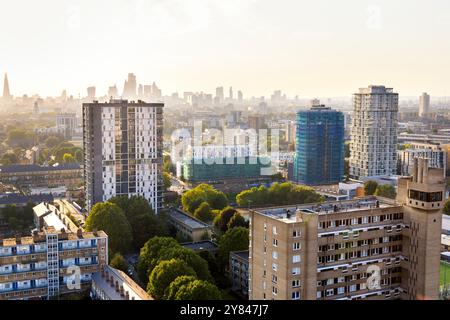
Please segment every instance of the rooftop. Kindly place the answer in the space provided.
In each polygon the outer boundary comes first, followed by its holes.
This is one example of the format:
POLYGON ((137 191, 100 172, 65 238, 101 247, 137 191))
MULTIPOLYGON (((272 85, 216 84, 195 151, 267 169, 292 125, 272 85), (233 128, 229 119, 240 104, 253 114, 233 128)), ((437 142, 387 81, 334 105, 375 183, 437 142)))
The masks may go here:
POLYGON ((211 227, 207 224, 203 222, 176 208, 172 208, 170 211, 169 215, 173 218, 193 229, 200 229, 207 228, 211 227))
POLYGON ((203 251, 201 250, 213 251, 218 249, 218 245, 215 243, 209 240, 206 240, 202 241, 194 242, 182 243, 181 245, 186 248, 191 249, 195 251, 203 251))
POLYGON ((92 279, 95 283, 98 288, 99 286, 111 300, 126 300, 127 298, 130 300, 153 300, 153 298, 149 295, 127 275, 123 272, 114 268, 107 266, 102 272, 97 272, 92 275, 92 279))
POLYGON ((60 219, 56 213, 52 212, 51 212, 43 218, 45 226, 51 226, 53 227, 57 230, 67 230, 67 228, 63 222, 60 219))
POLYGON ((272 218, 277 219, 281 219, 285 222, 296 222, 296 212, 301 212, 309 214, 315 213, 319 215, 323 215, 346 212, 351 212, 371 209, 374 208, 386 208, 398 206, 395 201, 384 198, 372 197, 368 197, 364 198, 356 199, 345 201, 338 201, 301 205, 296 205, 276 207, 269 208, 257 209, 255 211, 272 218))
POLYGON ((442 218, 442 230, 444 234, 446 234, 450 235, 450 216, 446 215, 443 215, 442 218))
POLYGON ((17 204, 25 204, 31 201, 31 202, 35 203, 42 202, 53 202, 54 199, 53 195, 49 194, 28 195, 16 194, 0 194, 0 205, 17 204))
POLYGON ((246 250, 242 251, 233 251, 229 253, 232 255, 233 255, 237 256, 246 261, 250 260, 249 259, 249 250, 246 250))
POLYGON ((56 166, 42 166, 33 164, 23 165, 19 165, 15 164, 15 165, 0 166, 0 173, 11 173, 30 172, 47 171, 70 170, 74 170, 81 169, 81 168, 80 164, 76 163, 69 163, 65 164, 60 164, 56 166))

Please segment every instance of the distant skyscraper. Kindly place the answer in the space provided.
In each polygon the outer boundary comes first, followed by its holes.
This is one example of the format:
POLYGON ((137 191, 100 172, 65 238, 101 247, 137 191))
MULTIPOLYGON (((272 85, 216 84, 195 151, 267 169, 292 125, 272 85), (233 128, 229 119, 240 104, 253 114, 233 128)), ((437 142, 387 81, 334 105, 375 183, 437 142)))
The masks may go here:
POLYGON ((9 84, 7 74, 5 73, 4 81, 3 96, 4 99, 9 99, 13 97, 11 95, 10 92, 9 84))
POLYGON ((315 98, 315 99, 310 100, 310 107, 311 107, 315 106, 320 105, 320 100, 315 98))
POLYGON ((88 100, 94 100, 96 96, 96 87, 94 86, 92 86, 87 88, 87 96, 88 100))
POLYGON ((215 102, 218 104, 222 103, 224 100, 224 88, 222 87, 217 87, 216 89, 216 93, 215 102))
POLYGON ((353 120, 351 132, 351 136, 350 177, 357 179, 373 176, 387 176, 396 174, 397 152, 398 102, 398 93, 394 93, 392 88, 387 88, 383 86, 370 86, 367 88, 361 88, 353 97, 353 120))
POLYGON ((139 84, 138 91, 138 97, 139 99, 143 99, 144 95, 143 94, 144 90, 143 92, 143 85, 141 84, 139 84))
POLYGON ((426 114, 429 114, 430 110, 430 97, 427 93, 423 93, 420 97, 419 106, 419 115, 420 117, 424 117, 428 115, 426 114))
POLYGON ((239 103, 243 102, 243 94, 241 90, 239 90, 238 93, 238 102, 241 102, 239 103))
POLYGON ((135 99, 136 97, 137 86, 136 77, 133 73, 129 73, 128 76, 128 80, 125 80, 124 84, 123 97, 125 99, 135 99))
POLYGON ((294 163, 294 181, 298 183, 310 185, 318 185, 335 184, 342 180, 344 173, 344 116, 342 112, 336 111, 322 105, 314 106, 308 111, 301 111, 297 113, 296 126, 296 151, 294 163))
POLYGON ((108 89, 108 98, 113 98, 111 99, 118 98, 119 94, 118 95, 118 90, 116 85, 112 86, 111 85, 108 89))
POLYGON ((140 195, 146 198, 157 214, 162 207, 162 140, 163 104, 159 103, 129 102, 125 100, 112 100, 108 103, 83 103, 84 169, 85 188, 88 211, 95 203, 105 201, 114 196, 125 195, 129 196, 140 195))
POLYGON ((233 100, 234 96, 233 98, 233 91, 232 87, 230 87, 229 92, 229 99, 232 100, 233 100))

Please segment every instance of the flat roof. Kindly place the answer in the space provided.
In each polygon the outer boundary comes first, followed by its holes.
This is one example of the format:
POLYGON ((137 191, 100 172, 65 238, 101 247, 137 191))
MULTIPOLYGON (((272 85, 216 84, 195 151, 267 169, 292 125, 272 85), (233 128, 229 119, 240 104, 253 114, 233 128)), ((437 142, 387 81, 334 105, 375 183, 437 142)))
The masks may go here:
POLYGON ((102 272, 97 272, 92 275, 92 279, 106 294, 111 300, 125 300, 125 297, 121 296, 119 292, 117 292, 115 286, 112 287, 110 282, 106 281, 106 272, 108 273, 109 277, 113 276, 113 280, 118 282, 119 286, 123 286, 124 291, 128 292, 130 301, 134 298, 134 300, 153 300, 153 298, 144 290, 138 285, 127 275, 123 272, 119 270, 113 268, 109 266, 106 266, 104 276, 102 276, 102 272))
POLYGON ((52 212, 51 212, 43 218, 45 225, 50 227, 50 226, 55 228, 57 230, 63 230, 61 229, 67 230, 67 228, 57 215, 56 213, 52 212))
POLYGON ((65 164, 60 164, 56 166, 43 166, 31 164, 27 165, 16 165, 18 164, 12 165, 0 166, 0 173, 11 173, 30 172, 47 171, 70 170, 74 170, 81 169, 81 168, 80 164, 76 163, 69 163, 65 164))
POLYGON ((172 208, 169 213, 170 216, 193 229, 200 229, 207 228, 211 227, 208 224, 204 223, 199 220, 180 210, 175 208, 172 208))
POLYGON ((243 259, 244 260, 248 261, 249 259, 249 250, 246 250, 242 251, 233 251, 229 253, 236 256, 237 256, 243 259))
POLYGON ((441 244, 443 245, 450 246, 450 235, 446 235, 442 234, 441 237, 441 244))
POLYGON ((181 245, 186 248, 191 249, 195 251, 208 250, 216 250, 218 249, 218 245, 215 243, 209 240, 205 240, 203 241, 194 242, 182 243, 181 245))
POLYGON ((296 218, 295 213, 299 211, 304 213, 311 214, 325 215, 330 214, 346 212, 352 212, 366 210, 374 208, 387 208, 401 206, 393 200, 388 202, 388 199, 376 197, 367 197, 365 198, 356 199, 345 201, 334 201, 302 205, 281 206, 269 208, 255 209, 254 211, 272 218, 278 219, 282 219, 286 222, 295 222, 296 218), (286 215, 290 213, 290 218, 286 215))

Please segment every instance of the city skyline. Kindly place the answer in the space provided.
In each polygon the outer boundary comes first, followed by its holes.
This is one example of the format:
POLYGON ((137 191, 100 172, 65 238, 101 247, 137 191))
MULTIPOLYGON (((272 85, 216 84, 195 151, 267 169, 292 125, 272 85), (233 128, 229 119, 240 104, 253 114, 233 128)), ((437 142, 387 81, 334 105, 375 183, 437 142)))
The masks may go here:
POLYGON ((266 1, 188 1, 131 1, 124 3, 113 1, 74 1, 70 4, 47 0, 36 3, 26 3, 29 10, 25 11, 20 3, 10 3, 0 19, 0 28, 13 30, 2 39, 4 48, 0 54, 0 73, 8 73, 12 95, 17 96, 37 93, 44 96, 54 96, 65 89, 75 96, 85 93, 87 87, 95 85, 100 94, 115 84, 120 88, 124 73, 135 72, 144 83, 157 82, 167 96, 173 92, 194 91, 214 92, 216 86, 240 88, 246 97, 267 95, 280 88, 289 96, 314 97, 348 97, 359 87, 371 84, 395 87, 402 96, 418 96, 424 91, 433 96, 449 96, 450 92, 445 85, 450 79, 450 66, 444 63, 450 51, 450 45, 444 39, 450 4, 444 1, 423 2, 415 1, 379 2, 375 4, 368 1, 353 1, 344 7, 328 0, 313 4, 303 1, 287 1, 283 7, 266 1), (33 37, 29 34, 32 26, 33 37))

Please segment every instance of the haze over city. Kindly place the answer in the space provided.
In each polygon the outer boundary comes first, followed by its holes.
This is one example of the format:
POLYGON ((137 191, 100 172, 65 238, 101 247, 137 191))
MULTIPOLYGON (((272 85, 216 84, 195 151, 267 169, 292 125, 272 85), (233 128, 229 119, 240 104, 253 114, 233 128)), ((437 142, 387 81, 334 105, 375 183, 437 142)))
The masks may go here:
POLYGON ((336 1, 284 1, 280 3, 266 0, 190 1, 173 0, 161 1, 69 1, 43 0, 35 2, 17 1, 8 3, 0 13, 0 28, 4 30, 1 41, 0 62, 0 73, 8 72, 14 95, 19 96, 23 94, 58 95, 64 89, 75 96, 84 95, 86 86, 96 85, 99 93, 106 92, 109 85, 122 85, 123 75, 131 71, 138 73, 143 82, 157 81, 166 94, 177 91, 213 91, 217 85, 240 87, 247 97, 267 95, 275 89, 282 89, 289 96, 311 97, 316 96, 350 96, 357 88, 370 84, 385 84, 395 88, 403 96, 417 96, 425 90, 435 96, 449 96, 450 65, 447 58, 450 54, 450 44, 446 33, 450 26, 450 2, 443 0, 425 1, 345 1, 345 5, 336 1))

